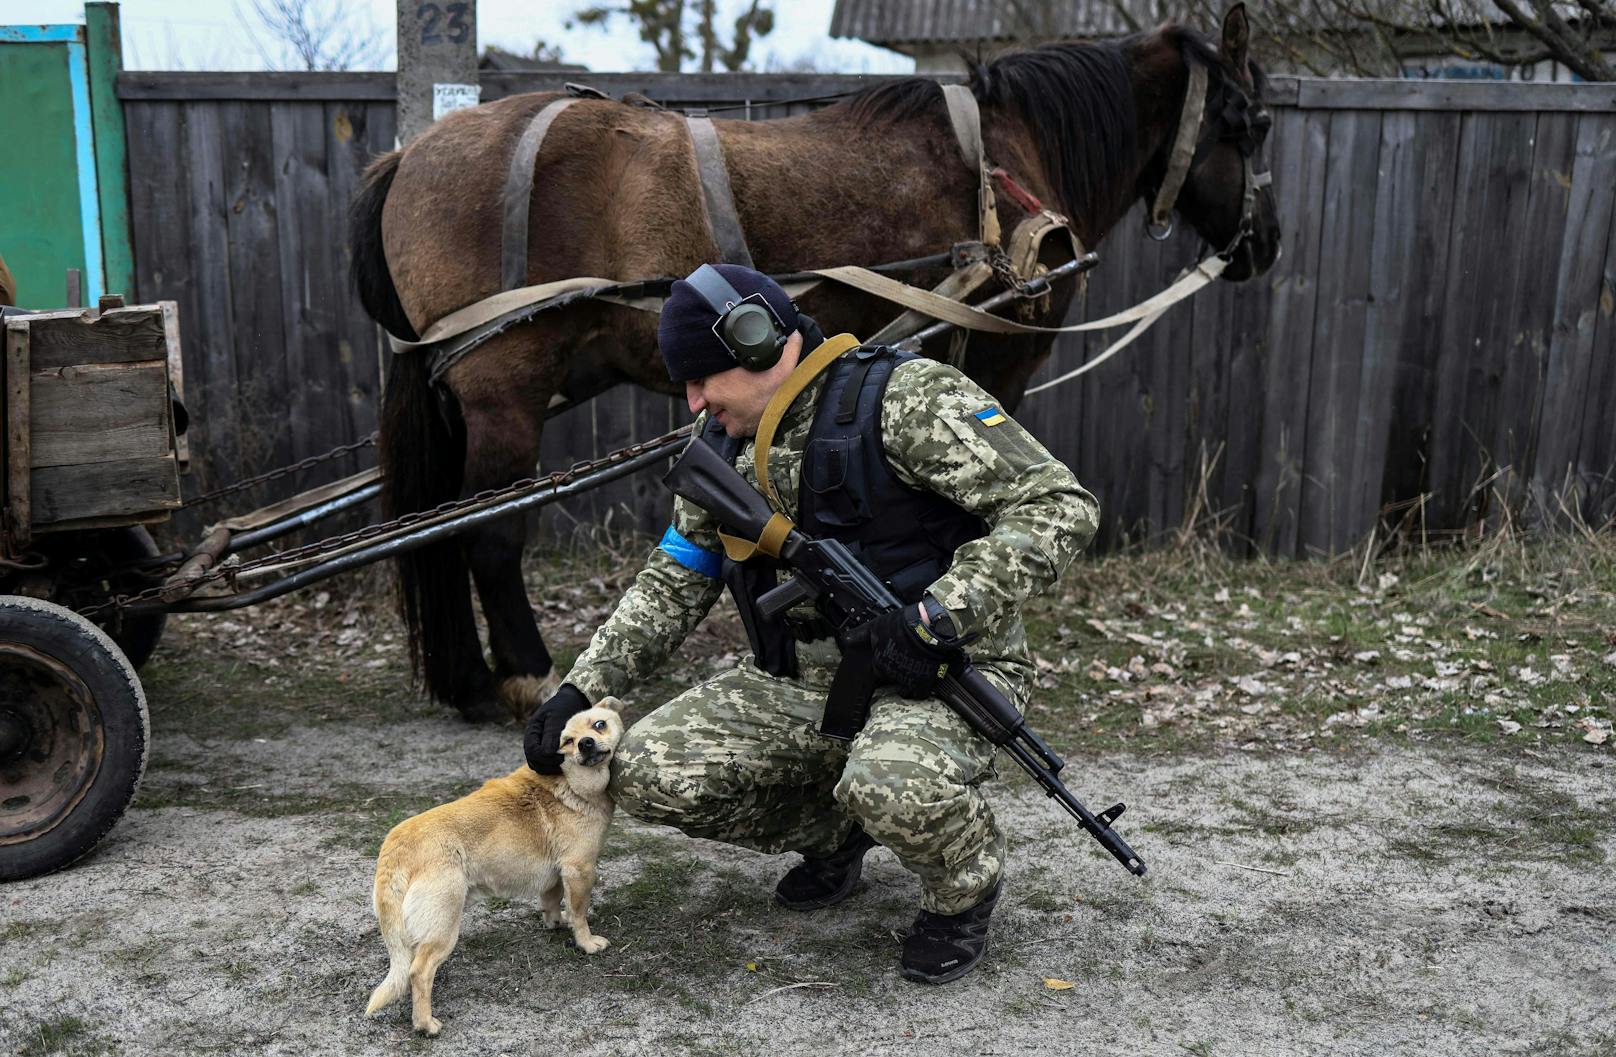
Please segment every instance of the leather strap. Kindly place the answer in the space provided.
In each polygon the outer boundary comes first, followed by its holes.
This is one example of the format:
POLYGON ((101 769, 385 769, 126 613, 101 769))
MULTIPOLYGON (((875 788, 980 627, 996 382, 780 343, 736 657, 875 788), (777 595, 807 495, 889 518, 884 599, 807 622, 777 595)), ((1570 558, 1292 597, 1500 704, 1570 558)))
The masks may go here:
POLYGON ((745 562, 760 553, 772 558, 779 558, 782 545, 789 534, 796 526, 784 513, 775 512, 770 517, 757 541, 753 542, 719 531, 720 540, 727 556, 734 562, 745 562))
POLYGON ((979 183, 978 196, 979 229, 980 239, 986 245, 995 246, 999 244, 1001 230, 996 208, 996 200, 981 133, 979 106, 969 87, 961 84, 942 85, 949 117, 966 166, 977 174, 979 183))
MULTIPOLYGON (((931 291, 950 300, 962 301, 984 284, 993 274, 991 266, 985 261, 978 260, 952 272, 931 291)), ((868 339, 871 344, 893 344, 930 325, 932 321, 930 316, 912 309, 907 309, 879 330, 868 339)))
POLYGON ((722 147, 711 119, 701 115, 686 117, 697 165, 709 227, 723 262, 753 267, 753 263, 736 209, 733 194, 722 147))
POLYGON ((965 329, 1002 334, 1058 334, 1102 330, 1143 319, 1191 295, 1218 277, 1227 265, 1225 260, 1214 255, 1186 270, 1171 286, 1137 305, 1099 320, 1054 327, 1037 326, 990 314, 970 305, 965 305, 856 266, 812 270, 815 274, 923 312, 937 319, 965 329))
POLYGON ((1151 223, 1159 229, 1170 225, 1172 210, 1192 162, 1199 135, 1206 101, 1208 77, 1206 67, 1192 60, 1189 65, 1189 82, 1173 147, 1169 159, 1168 169, 1152 207, 1151 223))
POLYGON ((782 505, 767 472, 768 453, 779 424, 791 404, 809 384, 843 354, 859 346, 859 340, 851 334, 843 333, 827 339, 795 368, 767 403, 754 440, 754 466, 759 486, 777 511, 782 505))
POLYGON ((555 100, 540 109, 519 138, 511 160, 503 192, 503 210, 501 268, 501 290, 513 290, 523 286, 527 277, 529 216, 536 160, 546 134, 557 116, 579 99, 571 96, 555 100))

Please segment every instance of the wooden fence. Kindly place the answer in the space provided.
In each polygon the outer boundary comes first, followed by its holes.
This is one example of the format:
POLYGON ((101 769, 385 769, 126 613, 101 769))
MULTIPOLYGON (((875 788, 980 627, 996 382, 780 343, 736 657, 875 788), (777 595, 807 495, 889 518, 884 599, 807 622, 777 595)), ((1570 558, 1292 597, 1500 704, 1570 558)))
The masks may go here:
MULTIPOLYGON (((1553 515, 1564 504, 1597 525, 1616 511, 1616 87, 1279 79, 1274 86, 1273 164, 1285 254, 1270 274, 1248 284, 1221 284, 1171 312, 1128 352, 1079 380, 1028 399, 1017 415, 1098 494, 1105 512, 1101 543, 1169 530, 1210 511, 1253 548, 1279 555, 1339 552, 1360 540, 1386 515, 1434 532, 1458 530, 1496 512, 1494 503, 1553 515)), ((394 141, 392 76, 357 74, 238 75, 124 73, 118 82, 128 124, 137 297, 180 301, 196 490, 324 450, 373 430, 385 347, 347 286, 343 212, 365 159, 394 141)), ((587 75, 613 95, 634 89, 675 106, 739 105, 734 116, 770 117, 800 111, 870 79, 816 75, 587 75)), ((545 435, 546 468, 594 456, 688 419, 681 403, 625 387, 559 419, 545 435)), ((1158 290, 1198 249, 1187 234, 1160 245, 1143 240, 1137 216, 1125 221, 1100 248, 1103 260, 1073 318, 1110 312, 1158 290)), ((612 522, 649 530, 666 519, 667 495, 647 474, 573 502, 547 524, 612 522)), ((559 86, 562 77, 507 73, 484 78, 484 99, 559 86)), ((1103 345, 1080 337, 1062 339, 1041 378, 1069 369, 1103 345)), ((358 466, 357 460, 291 477, 298 487, 358 466)))

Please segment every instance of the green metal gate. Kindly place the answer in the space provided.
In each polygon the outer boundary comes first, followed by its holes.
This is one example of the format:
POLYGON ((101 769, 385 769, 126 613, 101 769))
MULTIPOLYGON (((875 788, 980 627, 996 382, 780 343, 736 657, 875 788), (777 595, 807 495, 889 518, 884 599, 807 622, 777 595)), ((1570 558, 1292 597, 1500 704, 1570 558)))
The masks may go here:
POLYGON ((81 272, 84 303, 93 305, 103 293, 133 293, 124 127, 114 82, 122 63, 117 4, 88 3, 85 25, 0 25, 0 140, 7 156, 0 168, 0 252, 17 281, 16 304, 32 308, 55 308, 66 304, 66 273, 71 268, 81 272))

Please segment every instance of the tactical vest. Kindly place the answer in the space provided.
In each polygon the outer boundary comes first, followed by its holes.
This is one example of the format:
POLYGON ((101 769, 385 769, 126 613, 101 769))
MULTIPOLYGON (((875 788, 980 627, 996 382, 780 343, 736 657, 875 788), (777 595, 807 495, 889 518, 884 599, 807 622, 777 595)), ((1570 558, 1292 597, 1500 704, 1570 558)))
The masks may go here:
MULTIPOLYGON (((939 494, 905 485, 886 463, 881 440, 881 405, 894 367, 917 356, 880 345, 855 349, 828 366, 802 457, 796 524, 808 536, 840 540, 905 603, 915 603, 951 565, 956 548, 987 533, 987 523, 939 494)), ((734 597, 759 667, 775 675, 796 676, 795 640, 825 637, 832 631, 827 622, 763 621, 755 603, 759 596, 777 584, 779 563, 762 555, 738 564, 725 557, 721 575, 734 597)), ((720 424, 711 422, 702 438, 733 464, 743 442, 725 435, 720 424)))

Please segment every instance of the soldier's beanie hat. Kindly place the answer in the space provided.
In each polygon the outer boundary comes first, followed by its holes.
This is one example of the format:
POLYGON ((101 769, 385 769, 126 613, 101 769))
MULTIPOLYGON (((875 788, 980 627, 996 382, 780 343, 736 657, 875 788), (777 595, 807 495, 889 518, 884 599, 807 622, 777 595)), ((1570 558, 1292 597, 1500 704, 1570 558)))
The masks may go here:
MULTIPOLYGON (((693 286, 681 279, 674 282, 659 319, 658 344, 670 378, 677 383, 697 379, 737 367, 737 360, 712 329, 719 316, 693 286)), ((750 268, 728 264, 716 264, 715 268, 742 297, 760 294, 774 312, 788 334, 798 328, 798 313, 790 298, 774 280, 750 268)))

